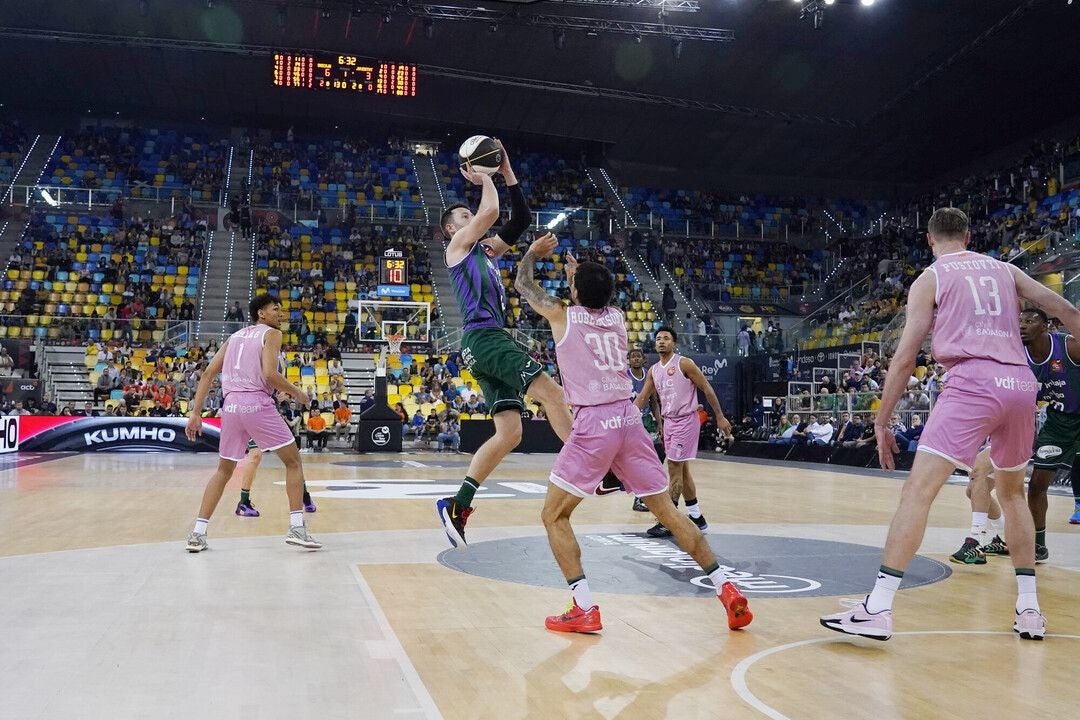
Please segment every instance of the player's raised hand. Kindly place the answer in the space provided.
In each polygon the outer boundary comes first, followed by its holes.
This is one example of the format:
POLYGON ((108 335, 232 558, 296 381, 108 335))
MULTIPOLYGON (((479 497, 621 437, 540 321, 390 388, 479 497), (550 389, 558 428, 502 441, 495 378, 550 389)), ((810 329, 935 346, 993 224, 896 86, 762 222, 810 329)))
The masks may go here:
POLYGON ((530 246, 529 250, 536 259, 543 259, 549 257, 554 251, 558 245, 558 240, 554 234, 550 233, 546 233, 535 240, 530 246))
POLYGON ((461 174, 470 182, 476 185, 482 185, 484 180, 488 176, 484 173, 477 171, 472 168, 471 164, 468 163, 460 168, 461 174))
POLYGON ((578 261, 571 251, 567 250, 564 256, 564 268, 568 281, 576 273, 578 266, 578 261))
POLYGON ((502 161, 497 171, 500 174, 506 177, 508 173, 513 173, 510 164, 509 155, 500 139, 496 138, 492 138, 493 142, 497 145, 502 152, 502 161))

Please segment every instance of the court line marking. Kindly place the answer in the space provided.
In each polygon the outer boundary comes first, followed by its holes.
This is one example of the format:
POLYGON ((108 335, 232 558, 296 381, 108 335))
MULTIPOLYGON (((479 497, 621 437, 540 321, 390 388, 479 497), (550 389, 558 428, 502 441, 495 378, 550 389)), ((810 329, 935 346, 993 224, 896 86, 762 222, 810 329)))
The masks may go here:
MULTIPOLYGON (((747 657, 740 661, 731 672, 730 682, 737 695, 754 709, 773 720, 792 720, 787 716, 762 701, 749 690, 746 680, 747 671, 757 662, 769 656, 788 650, 813 644, 836 643, 844 642, 852 643, 852 637, 823 637, 789 643, 764 650, 747 657)), ((1004 635, 1018 637, 1015 632, 1005 631, 970 630, 930 630, 926 631, 910 631, 893 633, 893 636, 955 635, 1004 635)), ((1047 633, 1046 638, 1056 638, 1080 640, 1080 635, 1060 634, 1047 633)))
POLYGON ((420 706, 419 710, 407 709, 396 709, 395 713, 423 712, 424 716, 433 720, 444 720, 442 715, 400 642, 369 585, 356 564, 350 563, 350 570, 368 606, 375 623, 380 627, 386 643, 389 654, 396 660, 407 683, 410 687, 420 706))

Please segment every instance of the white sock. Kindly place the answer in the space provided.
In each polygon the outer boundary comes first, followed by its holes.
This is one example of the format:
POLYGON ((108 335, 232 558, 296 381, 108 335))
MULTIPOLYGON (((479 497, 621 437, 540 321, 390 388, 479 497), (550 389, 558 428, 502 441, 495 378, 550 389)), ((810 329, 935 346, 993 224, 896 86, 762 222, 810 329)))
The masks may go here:
POLYGON ((994 535, 1004 538, 1005 528, 1005 517, 1003 514, 997 519, 989 519, 988 522, 990 527, 993 531, 994 535))
POLYGON ((725 582, 729 582, 730 580, 724 570, 718 567, 717 569, 709 573, 708 576, 716 591, 717 595, 721 594, 722 587, 725 582))
POLYGON ((194 532, 198 534, 206 534, 209 520, 201 518, 197 518, 195 524, 194 528, 194 532))
POLYGON ((688 504, 686 506, 689 516, 693 518, 700 518, 702 515, 697 502, 695 501, 692 505, 688 504))
POLYGON ((986 532, 986 527, 988 519, 988 514, 984 512, 972 512, 972 520, 971 531, 973 535, 977 537, 986 532))
POLYGON ((595 606, 587 580, 583 575, 581 578, 569 584, 575 602, 579 608, 586 611, 595 606))
POLYGON ((1036 590, 1036 579, 1034 574, 1028 575, 1017 574, 1016 577, 1018 589, 1018 596, 1016 604, 1016 611, 1021 612, 1028 609, 1032 609, 1040 611, 1036 590))
POLYGON ((868 613, 875 613, 885 610, 891 610, 895 595, 900 585, 902 577, 879 571, 874 587, 866 601, 866 608, 868 613))
POLYGON ((304 514, 302 510, 298 511, 290 511, 290 528, 295 527, 304 527, 304 514))

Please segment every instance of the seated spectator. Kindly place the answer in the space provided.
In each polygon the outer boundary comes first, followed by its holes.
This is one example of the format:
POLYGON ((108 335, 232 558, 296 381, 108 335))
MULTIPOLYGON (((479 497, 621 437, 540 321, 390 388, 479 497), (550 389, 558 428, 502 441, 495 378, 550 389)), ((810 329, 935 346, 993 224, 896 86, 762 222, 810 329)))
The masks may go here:
POLYGON ((307 428, 306 433, 309 445, 309 449, 313 449, 316 452, 322 452, 327 446, 329 431, 325 421, 317 410, 310 413, 306 426, 307 428))
POLYGON ((895 437, 897 444, 901 451, 914 451, 917 447, 918 442, 925 427, 920 414, 912 414, 910 427, 895 432, 895 437))
POLYGON ((863 415, 856 415, 853 417, 848 413, 844 413, 842 423, 840 429, 837 433, 836 444, 842 446, 849 442, 854 442, 861 437, 864 429, 863 415))
POLYGON ((368 389, 365 393, 360 402, 360 414, 363 414, 368 409, 375 405, 375 399, 373 390, 368 389))
POLYGON ((343 434, 348 443, 351 436, 350 424, 352 415, 351 411, 346 402, 342 401, 334 401, 333 405, 335 418, 334 429, 336 437, 340 440, 343 434))
POLYGON ((422 436, 425 425, 425 419, 418 408, 411 419, 411 430, 416 440, 420 440, 422 436))
POLYGON ((806 431, 809 436, 809 444, 821 446, 826 446, 830 444, 834 433, 834 429, 831 416, 822 416, 823 422, 813 422, 806 431))
POLYGON ((445 421, 441 423, 440 431, 437 437, 438 447, 440 451, 447 448, 459 453, 460 441, 460 427, 456 415, 450 414, 445 421))
POLYGON ((471 394, 468 401, 465 404, 465 411, 471 415, 486 415, 488 411, 486 405, 478 399, 476 394, 471 394))
POLYGON ((837 409, 837 397, 830 393, 827 386, 822 385, 819 389, 819 393, 816 400, 815 409, 825 411, 831 413, 837 409))
POLYGON ((827 394, 835 394, 837 391, 837 386, 829 374, 823 374, 821 378, 818 391, 821 395, 823 391, 827 394))
POLYGON ((423 434, 423 438, 428 439, 434 439, 438 435, 440 428, 440 420, 436 411, 433 407, 425 420, 423 434))
MULTIPOLYGON (((790 437, 790 432, 795 426, 790 422, 786 413, 781 415, 775 433, 769 437, 769 443, 784 437, 790 437)), ((794 418, 798 418, 797 414, 794 418)))
MULTIPOLYGON (((798 413, 792 416, 792 425, 778 438, 774 440, 770 439, 770 442, 774 442, 778 444, 805 444, 808 440, 808 435, 807 430, 810 426, 810 422, 803 421, 798 413)), ((814 417, 810 416, 811 420, 816 421, 814 417)))
POLYGON ((848 448, 859 448, 867 445, 876 444, 874 428, 874 417, 871 413, 869 420, 865 422, 862 427, 861 434, 856 440, 843 442, 843 447, 848 448))

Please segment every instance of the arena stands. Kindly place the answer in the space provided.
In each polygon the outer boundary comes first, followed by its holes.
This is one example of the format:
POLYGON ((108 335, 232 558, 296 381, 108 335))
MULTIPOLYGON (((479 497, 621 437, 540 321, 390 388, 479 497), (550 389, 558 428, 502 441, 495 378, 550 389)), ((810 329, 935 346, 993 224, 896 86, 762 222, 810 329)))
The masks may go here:
POLYGON ((27 150, 29 143, 29 138, 26 132, 19 124, 0 122, 0 187, 6 188, 12 181, 15 173, 18 169, 27 150))
POLYGON ((323 210, 327 213, 355 214, 423 221, 424 214, 415 176, 399 141, 392 140, 384 144, 372 144, 363 139, 294 139, 291 131, 283 137, 272 137, 253 141, 253 178, 250 190, 252 204, 286 208, 296 205, 305 210, 323 210))
POLYGON ((0 329, 8 337, 46 337, 56 342, 121 338, 146 343, 161 339, 163 330, 158 320, 192 319, 206 232, 205 223, 174 219, 133 218, 121 221, 113 217, 37 213, 32 219, 23 238, 9 259, 0 296, 4 312, 0 329))
POLYGON ((43 180, 53 186, 114 191, 127 197, 188 197, 196 201, 216 201, 223 186, 227 169, 229 141, 191 135, 179 131, 106 126, 85 129, 62 137, 61 145, 46 167, 43 180))
MULTIPOLYGON (((379 281, 377 261, 386 249, 401 250, 409 260, 410 297, 403 299, 434 304, 426 247, 420 227, 363 224, 316 229, 298 225, 287 228, 263 223, 256 229, 256 284, 259 292, 277 292, 289 314, 290 327, 286 337, 286 344, 308 347, 317 342, 337 344, 348 319, 349 302, 361 296, 375 300, 379 281)), ((362 323, 361 338, 376 339, 374 328, 362 323)), ((350 337, 343 340, 343 349, 352 346, 350 337)), ((409 337, 420 342, 425 338, 409 337)))

